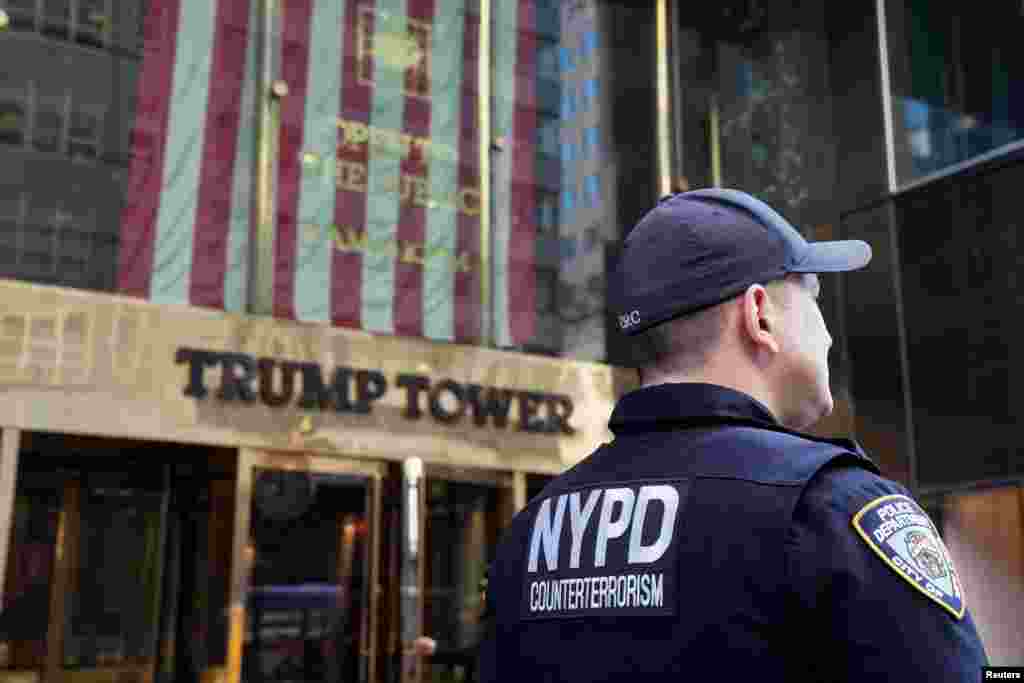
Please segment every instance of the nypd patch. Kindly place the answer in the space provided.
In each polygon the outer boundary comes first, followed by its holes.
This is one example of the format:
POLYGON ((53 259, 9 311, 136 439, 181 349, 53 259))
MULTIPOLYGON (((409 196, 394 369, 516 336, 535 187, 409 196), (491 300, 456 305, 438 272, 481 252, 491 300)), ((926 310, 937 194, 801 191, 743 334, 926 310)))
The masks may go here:
POLYGON ((523 619, 542 619, 596 616, 660 616, 676 614, 679 597, 676 562, 679 535, 677 527, 689 490, 689 481, 640 481, 618 486, 599 485, 554 495, 544 500, 535 509, 528 556, 525 564, 522 588, 521 615, 523 619))
POLYGON ((925 595, 942 606, 959 620, 965 614, 965 605, 961 582, 947 550, 931 520, 915 501, 905 495, 886 495, 869 502, 853 517, 852 524, 861 537, 877 555, 899 575, 925 595))

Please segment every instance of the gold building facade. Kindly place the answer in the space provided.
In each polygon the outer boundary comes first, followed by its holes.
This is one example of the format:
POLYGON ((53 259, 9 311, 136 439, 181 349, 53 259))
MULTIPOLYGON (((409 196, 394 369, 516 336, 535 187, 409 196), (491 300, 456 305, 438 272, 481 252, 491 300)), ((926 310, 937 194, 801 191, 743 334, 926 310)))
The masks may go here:
POLYGON ((0 415, 3 451, 0 504, 0 679, 13 682, 342 681, 456 680, 461 670, 413 657, 410 643, 422 633, 451 648, 473 643, 479 632, 480 582, 502 527, 540 486, 608 437, 605 424, 615 399, 635 381, 635 373, 608 365, 604 271, 625 216, 620 195, 630 192, 635 210, 651 203, 654 185, 627 190, 616 156, 654 143, 617 139, 611 126, 612 69, 620 52, 610 23, 627 3, 448 0, 5 0, 0 5, 0 415))
POLYGON ((150 680, 194 676, 207 680, 273 680, 285 677, 375 680, 415 674, 416 659, 401 649, 422 631, 460 642, 475 636, 481 578, 499 531, 538 483, 577 461, 608 436, 605 425, 616 397, 629 387, 634 375, 610 366, 408 339, 142 302, 134 299, 19 283, 4 283, 0 364, 3 374, 4 454, 7 546, 6 553, 4 676, 11 680, 150 680))

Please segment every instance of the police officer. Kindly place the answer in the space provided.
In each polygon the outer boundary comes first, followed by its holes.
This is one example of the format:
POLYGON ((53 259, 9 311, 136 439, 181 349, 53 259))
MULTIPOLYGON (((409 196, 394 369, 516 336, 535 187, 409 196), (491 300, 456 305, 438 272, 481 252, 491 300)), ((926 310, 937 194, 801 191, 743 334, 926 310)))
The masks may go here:
POLYGON ((885 479, 853 440, 820 438, 800 432, 833 409, 826 356, 832 341, 820 312, 818 273, 859 270, 872 258, 864 241, 807 242, 784 218, 758 199, 736 190, 706 189, 675 194, 661 201, 629 234, 612 281, 611 302, 624 332, 648 341, 655 359, 642 372, 642 387, 620 398, 609 423, 615 438, 552 482, 518 514, 500 543, 489 584, 495 628, 481 649, 481 681, 679 681, 684 680, 977 681, 987 658, 965 602, 963 585, 934 524, 904 487, 885 479))

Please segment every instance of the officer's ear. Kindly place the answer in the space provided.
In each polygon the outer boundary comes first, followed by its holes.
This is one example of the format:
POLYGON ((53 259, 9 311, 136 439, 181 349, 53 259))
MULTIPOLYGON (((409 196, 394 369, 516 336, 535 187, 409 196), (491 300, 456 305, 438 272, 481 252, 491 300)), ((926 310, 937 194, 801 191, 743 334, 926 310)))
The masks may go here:
POLYGON ((752 284, 744 293, 741 299, 743 328, 747 337, 756 349, 777 353, 779 349, 779 344, 775 333, 774 324, 776 320, 776 306, 766 288, 759 284, 752 284))

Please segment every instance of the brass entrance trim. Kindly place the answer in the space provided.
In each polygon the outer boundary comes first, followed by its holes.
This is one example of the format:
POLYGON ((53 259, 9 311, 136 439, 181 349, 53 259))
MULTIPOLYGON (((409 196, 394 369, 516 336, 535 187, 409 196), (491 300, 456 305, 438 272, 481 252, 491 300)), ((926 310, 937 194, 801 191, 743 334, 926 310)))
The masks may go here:
POLYGON ((493 134, 491 115, 491 68, 493 61, 491 51, 491 0, 479 0, 479 8, 477 124, 480 190, 481 196, 479 220, 480 226, 480 277, 481 346, 492 346, 498 341, 495 324, 493 293, 493 265, 491 231, 491 209, 493 198, 491 190, 491 159, 493 134))
POLYGON ((253 545, 250 538, 251 508, 253 500, 253 486, 256 470, 281 470, 358 476, 367 479, 366 517, 368 524, 366 571, 368 590, 368 609, 364 610, 360 627, 365 647, 359 654, 367 659, 367 681, 375 681, 376 671, 379 591, 372 588, 379 584, 381 523, 381 488, 386 469, 386 463, 243 448, 239 450, 235 489, 235 512, 232 545, 232 556, 229 610, 230 622, 226 683, 240 683, 246 626, 246 598, 249 588, 253 555, 253 545))
MULTIPOLYGON (((15 490, 21 435, 20 430, 13 428, 3 428, 0 437, 2 441, 2 453, 0 461, 0 577, 6 577, 7 558, 9 546, 15 499, 15 490)), ((3 609, 3 582, 0 582, 0 609, 3 609)))
POLYGON ((669 123, 671 119, 669 63, 669 19, 668 0, 657 0, 655 11, 655 21, 656 111, 658 195, 662 197, 671 193, 672 166, 671 161, 671 136, 669 123))
POLYGON ((400 683, 418 683, 423 675, 419 660, 411 650, 413 640, 422 632, 423 622, 425 567, 421 552, 425 530, 426 500, 424 489, 424 461, 418 457, 411 457, 402 462, 402 515, 401 556, 399 573, 400 605, 400 643, 402 649, 400 683))

